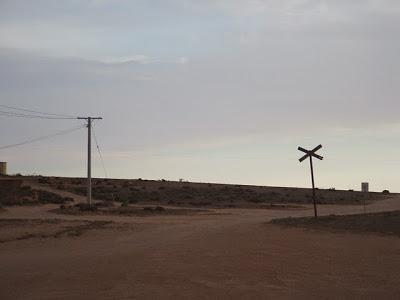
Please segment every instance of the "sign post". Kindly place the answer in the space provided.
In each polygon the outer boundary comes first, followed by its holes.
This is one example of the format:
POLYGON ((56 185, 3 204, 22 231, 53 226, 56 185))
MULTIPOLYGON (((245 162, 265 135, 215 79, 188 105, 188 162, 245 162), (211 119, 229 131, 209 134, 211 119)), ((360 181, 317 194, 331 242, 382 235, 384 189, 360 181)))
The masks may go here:
POLYGON ((319 145, 312 150, 307 150, 301 147, 298 147, 298 150, 303 152, 306 154, 298 160, 302 163, 305 159, 309 158, 310 160, 311 178, 312 182, 312 195, 313 197, 314 213, 316 219, 318 217, 317 210, 316 202, 315 187, 314 177, 313 162, 312 158, 314 157, 320 160, 323 160, 323 157, 315 153, 317 151, 321 149, 323 145, 319 145))

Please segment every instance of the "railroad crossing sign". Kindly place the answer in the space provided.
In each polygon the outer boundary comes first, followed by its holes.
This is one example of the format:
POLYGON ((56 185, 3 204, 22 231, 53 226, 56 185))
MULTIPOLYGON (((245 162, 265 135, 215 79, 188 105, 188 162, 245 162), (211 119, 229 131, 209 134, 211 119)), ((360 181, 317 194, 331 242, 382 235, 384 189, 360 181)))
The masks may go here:
POLYGON ((305 159, 310 158, 311 177, 312 181, 313 201, 314 206, 314 210, 315 218, 317 218, 317 210, 315 192, 314 173, 313 167, 313 163, 312 159, 313 157, 319 159, 319 160, 323 160, 323 157, 315 153, 322 148, 322 145, 319 145, 312 150, 307 150, 301 147, 298 147, 298 150, 303 152, 306 154, 298 160, 302 163, 305 159))

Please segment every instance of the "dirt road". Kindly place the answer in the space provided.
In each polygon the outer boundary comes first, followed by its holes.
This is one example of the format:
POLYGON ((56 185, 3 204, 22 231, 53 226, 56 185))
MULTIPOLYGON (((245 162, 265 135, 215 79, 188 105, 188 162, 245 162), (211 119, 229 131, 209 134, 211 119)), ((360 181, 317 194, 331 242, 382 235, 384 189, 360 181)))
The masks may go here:
MULTIPOLYGON (((138 217, 107 217, 119 226, 85 232, 81 237, 40 238, 28 239, 0 244, 0 295, 2 299, 231 299, 335 299, 374 298, 396 299, 400 298, 400 240, 396 237, 346 233, 332 233, 295 229, 285 229, 265 223, 273 218, 279 217, 312 215, 311 206, 304 210, 219 210, 217 214, 208 214, 192 216, 138 217)), ((47 210, 52 206, 36 207, 16 207, 1 215, 1 218, 26 218, 105 219, 105 217, 84 217, 54 215, 47 210)), ((321 214, 340 213, 360 213, 362 208, 354 206, 325 206, 320 208, 321 214)), ((400 209, 400 200, 395 199, 375 203, 368 208, 369 212, 400 209)))

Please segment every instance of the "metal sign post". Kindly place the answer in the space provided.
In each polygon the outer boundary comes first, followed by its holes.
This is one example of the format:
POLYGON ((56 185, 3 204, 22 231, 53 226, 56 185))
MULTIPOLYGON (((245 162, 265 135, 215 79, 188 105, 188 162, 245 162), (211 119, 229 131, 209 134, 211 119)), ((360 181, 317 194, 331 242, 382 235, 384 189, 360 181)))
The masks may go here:
POLYGON ((314 157, 320 160, 323 160, 323 157, 315 153, 317 151, 321 149, 323 145, 319 145, 312 150, 307 150, 301 147, 298 147, 298 150, 303 152, 306 153, 306 154, 298 160, 301 162, 302 162, 309 157, 310 161, 311 174, 312 184, 313 201, 314 207, 314 214, 316 219, 318 217, 317 212, 316 200, 315 191, 314 172, 313 167, 313 163, 312 158, 314 157))

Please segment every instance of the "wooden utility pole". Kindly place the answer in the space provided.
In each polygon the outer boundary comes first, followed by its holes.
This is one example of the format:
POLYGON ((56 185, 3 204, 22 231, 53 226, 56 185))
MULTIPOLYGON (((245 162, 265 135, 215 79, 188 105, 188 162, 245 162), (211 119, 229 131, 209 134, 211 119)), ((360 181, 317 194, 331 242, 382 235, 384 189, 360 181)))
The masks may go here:
POLYGON ((315 153, 317 151, 322 148, 322 145, 320 145, 311 150, 307 150, 301 147, 298 147, 298 150, 303 152, 306 153, 306 154, 298 160, 301 162, 308 158, 310 159, 311 178, 312 182, 312 193, 314 209, 314 215, 316 219, 318 217, 317 210, 316 199, 315 188, 314 173, 313 166, 313 162, 312 158, 314 157, 320 160, 323 160, 323 157, 315 153))
POLYGON ((87 121, 88 134, 88 138, 87 165, 87 203, 91 208, 92 206, 92 192, 91 163, 91 137, 92 121, 95 120, 102 120, 102 117, 79 117, 76 119, 85 120, 87 121))

